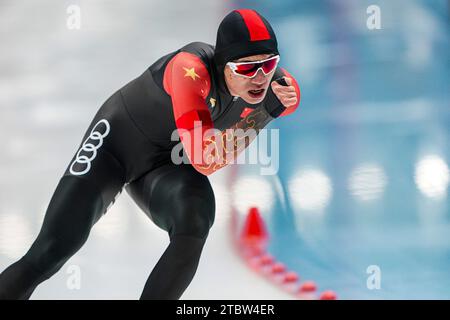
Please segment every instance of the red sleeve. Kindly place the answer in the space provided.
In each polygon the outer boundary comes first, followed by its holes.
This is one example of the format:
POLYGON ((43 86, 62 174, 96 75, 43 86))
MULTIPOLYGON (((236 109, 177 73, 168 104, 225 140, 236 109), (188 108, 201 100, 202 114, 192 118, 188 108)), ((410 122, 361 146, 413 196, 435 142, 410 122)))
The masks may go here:
POLYGON ((185 52, 180 52, 170 61, 165 70, 163 83, 165 91, 171 96, 173 107, 174 117, 180 138, 191 163, 199 172, 206 174, 201 170, 205 165, 203 158, 203 150, 207 147, 202 139, 205 131, 213 128, 213 124, 209 110, 205 100, 209 93, 211 84, 209 73, 201 59, 193 54, 185 52), (194 128, 200 129, 194 134, 194 128), (196 135, 201 131, 201 136, 196 135))
POLYGON ((301 94, 299 86, 297 82, 293 76, 286 70, 282 68, 281 69, 284 74, 284 76, 288 77, 292 79, 292 83, 295 88, 297 95, 297 103, 295 106, 287 108, 284 112, 279 115, 281 116, 285 116, 290 114, 294 112, 298 107, 300 102, 301 96, 301 94))

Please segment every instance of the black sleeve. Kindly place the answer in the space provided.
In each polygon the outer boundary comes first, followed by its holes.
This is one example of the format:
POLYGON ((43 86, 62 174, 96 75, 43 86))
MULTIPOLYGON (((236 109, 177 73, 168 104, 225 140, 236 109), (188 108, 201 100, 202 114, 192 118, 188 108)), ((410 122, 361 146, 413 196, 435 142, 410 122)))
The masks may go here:
MULTIPOLYGON (((272 88, 270 84, 268 90, 265 100, 264 98, 264 106, 268 113, 274 118, 276 118, 283 113, 286 109, 286 107, 284 107, 280 101, 276 96, 272 90, 272 88)), ((287 86, 287 84, 283 77, 284 75, 281 70, 280 68, 277 68, 271 82, 276 81, 280 84, 284 86, 287 86)))

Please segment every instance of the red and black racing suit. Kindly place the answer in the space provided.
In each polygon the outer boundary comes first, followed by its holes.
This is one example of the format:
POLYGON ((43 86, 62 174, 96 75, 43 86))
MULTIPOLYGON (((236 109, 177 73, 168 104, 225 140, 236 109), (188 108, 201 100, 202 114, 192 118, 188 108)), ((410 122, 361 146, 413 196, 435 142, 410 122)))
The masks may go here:
MULTIPOLYGON (((196 144, 193 139, 181 139, 187 155, 192 161, 195 152, 200 153, 207 148, 214 149, 219 139, 234 139, 225 133, 225 129, 261 129, 277 116, 290 114, 298 107, 284 108, 270 90, 262 103, 250 106, 241 99, 231 96, 224 82, 223 74, 214 63, 214 46, 196 41, 163 57, 150 66, 144 73, 117 91, 101 106, 87 130, 80 145, 59 182, 48 207, 40 233, 28 252, 18 261, 6 269, 0 276, 0 299, 27 299, 38 285, 56 273, 71 256, 80 249, 86 240, 92 227, 107 210, 124 187, 144 212, 160 227, 169 232, 170 244, 149 276, 141 297, 143 299, 176 299, 180 297, 194 276, 205 240, 214 221, 215 207, 214 195, 207 176, 228 164, 209 156, 197 163, 175 165, 171 160, 171 151, 180 141, 171 139, 173 131, 192 131, 196 125, 203 132, 211 128, 220 129, 220 133, 207 136, 196 144)), ((273 79, 286 75, 292 78, 300 101, 300 93, 297 83, 287 71, 277 67, 273 79)), ((223 156, 231 152, 235 158, 240 150, 232 149, 218 149, 214 152, 223 156)))

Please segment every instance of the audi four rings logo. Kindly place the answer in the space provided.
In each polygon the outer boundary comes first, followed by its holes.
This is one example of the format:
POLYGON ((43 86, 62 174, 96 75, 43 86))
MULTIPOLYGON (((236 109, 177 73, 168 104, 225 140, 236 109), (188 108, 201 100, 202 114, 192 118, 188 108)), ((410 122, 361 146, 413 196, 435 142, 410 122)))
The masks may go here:
POLYGON ((74 175, 83 175, 87 173, 91 168, 91 163, 97 155, 97 151, 103 144, 104 138, 109 134, 110 130, 110 123, 105 119, 101 119, 103 120, 98 121, 91 131, 90 134, 84 142, 79 150, 76 155, 75 159, 70 167, 70 173, 74 175), (78 165, 76 171, 74 167, 77 163, 78 165), (83 169, 78 169, 78 167, 85 168, 83 169))

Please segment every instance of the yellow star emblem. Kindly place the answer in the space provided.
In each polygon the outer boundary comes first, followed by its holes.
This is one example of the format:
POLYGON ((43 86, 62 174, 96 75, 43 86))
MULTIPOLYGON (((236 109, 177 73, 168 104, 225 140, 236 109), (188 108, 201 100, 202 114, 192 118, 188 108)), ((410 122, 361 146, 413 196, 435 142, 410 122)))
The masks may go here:
POLYGON ((210 98, 210 102, 212 107, 215 107, 216 103, 216 99, 212 98, 210 98))
POLYGON ((191 77, 195 82, 197 76, 199 79, 200 77, 199 75, 195 73, 195 69, 193 68, 191 68, 189 69, 184 67, 182 68, 186 71, 186 75, 185 73, 184 77, 191 77))

